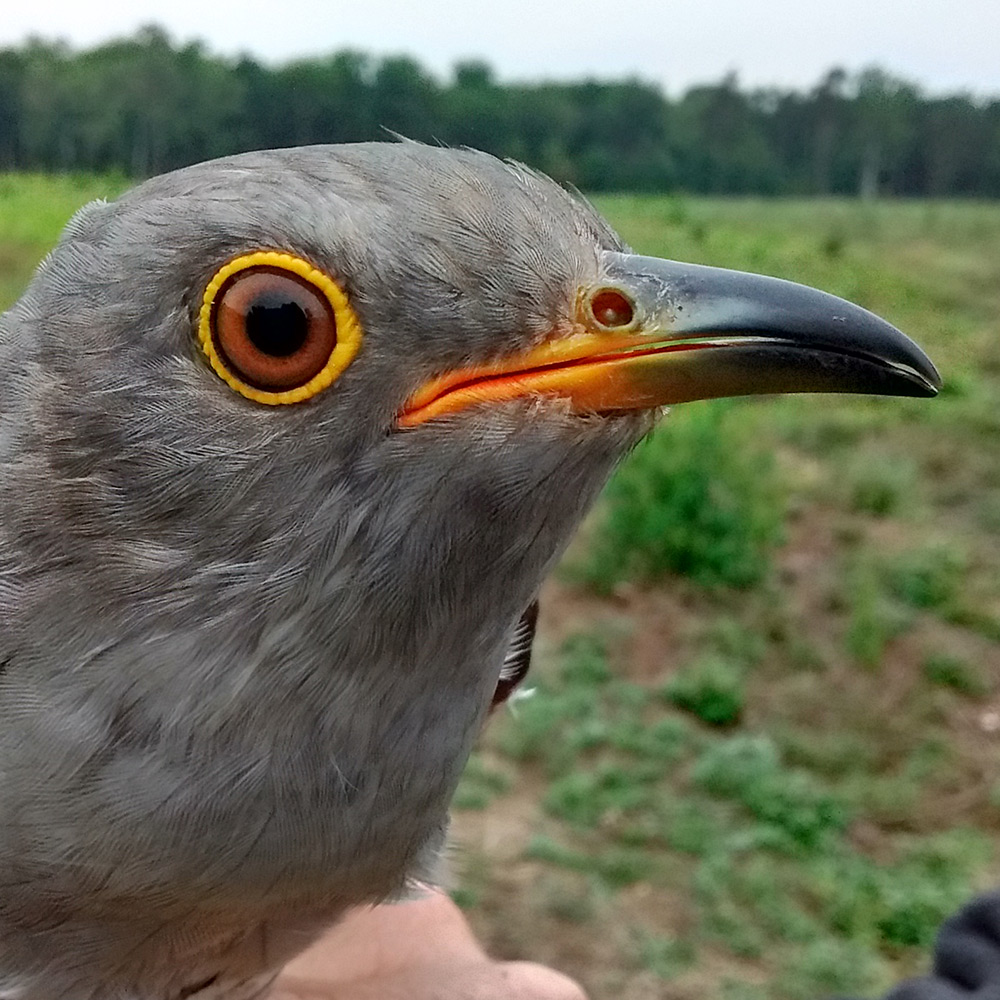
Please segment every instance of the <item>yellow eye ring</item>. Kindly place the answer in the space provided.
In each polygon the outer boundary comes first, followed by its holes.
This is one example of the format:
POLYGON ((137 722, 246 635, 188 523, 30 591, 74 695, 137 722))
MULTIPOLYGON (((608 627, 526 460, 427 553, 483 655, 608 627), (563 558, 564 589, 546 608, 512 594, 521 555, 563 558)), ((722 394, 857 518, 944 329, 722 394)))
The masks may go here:
POLYGON ((198 338, 201 347, 215 373, 238 393, 258 403, 277 405, 299 403, 328 388, 352 361, 362 342, 362 327, 344 292, 329 276, 301 258, 279 251, 259 251, 234 258, 217 271, 205 290, 199 315, 198 338), (251 312, 267 296, 264 315, 292 316, 290 335, 295 338, 289 344, 264 344, 251 327, 251 312))

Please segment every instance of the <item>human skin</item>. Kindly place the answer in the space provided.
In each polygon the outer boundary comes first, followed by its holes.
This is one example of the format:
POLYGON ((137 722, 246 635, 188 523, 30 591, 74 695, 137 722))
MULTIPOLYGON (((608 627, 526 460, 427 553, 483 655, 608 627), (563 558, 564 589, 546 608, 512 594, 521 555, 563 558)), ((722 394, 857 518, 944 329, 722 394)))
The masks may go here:
POLYGON ((460 911, 444 893, 434 891, 422 899, 355 910, 285 968, 268 1000, 587 1000, 581 989, 567 977, 537 964, 522 962, 498 962, 489 958, 476 939, 460 911))

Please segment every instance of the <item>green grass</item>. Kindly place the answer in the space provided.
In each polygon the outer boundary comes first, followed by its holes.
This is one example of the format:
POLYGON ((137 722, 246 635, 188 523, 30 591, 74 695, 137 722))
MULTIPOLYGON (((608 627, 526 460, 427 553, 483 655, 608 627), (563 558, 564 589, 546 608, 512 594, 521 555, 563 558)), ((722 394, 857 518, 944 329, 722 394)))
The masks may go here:
POLYGON ((980 698, 989 692, 989 687, 980 669, 962 658, 946 654, 932 653, 923 661, 923 672, 927 680, 934 684, 953 689, 972 698, 980 698))
MULTIPOLYGON (((567 923, 602 934, 601 910, 612 910, 624 935, 618 958, 637 980, 646 972, 681 985, 697 976, 700 963, 716 964, 720 951, 749 970, 767 969, 770 995, 792 998, 885 988, 900 968, 910 968, 924 957, 938 925, 972 890, 991 853, 987 834, 969 825, 891 835, 876 856, 857 843, 855 831, 869 821, 864 798, 854 785, 874 763, 868 753, 848 753, 830 767, 811 760, 795 764, 775 739, 754 725, 732 735, 712 720, 698 721, 642 686, 614 677, 600 639, 591 633, 570 636, 535 693, 495 734, 485 754, 528 775, 543 775, 540 811, 519 860, 530 869, 563 873, 555 899, 533 911, 533 921, 551 921, 554 939, 567 923), (637 889, 666 894, 680 890, 676 919, 684 929, 670 936, 626 902, 637 889)), ((899 787, 930 787, 949 773, 948 755, 917 746, 893 783, 899 787)), ((483 758, 477 758, 469 780, 476 784, 483 758)), ((495 804, 499 815, 505 808, 502 795, 495 804)))
MULTIPOLYGON (((1000 291, 1000 206, 983 204, 722 201, 617 196, 597 202, 639 252, 776 274, 823 287, 882 313, 925 345, 945 375, 945 390, 936 401, 810 396, 679 406, 621 470, 568 556, 561 582, 549 586, 532 682, 538 689, 491 724, 456 796, 456 895, 495 954, 549 961, 581 979, 596 997, 643 1000, 666 993, 728 1000, 802 1000, 873 992, 926 966, 934 928, 969 892, 996 881, 1000 749, 979 721, 1000 705, 1000 291)), ((0 305, 12 302, 70 214, 85 201, 121 190, 120 179, 0 177, 0 305)))
POLYGON ((37 264, 52 246, 71 215, 86 203, 99 198, 112 198, 128 185, 122 178, 84 175, 65 175, 56 177, 37 175, 0 174, 0 310, 10 305, 26 284, 37 264))
POLYGON ((666 698, 682 709, 686 709, 708 724, 720 726, 730 725, 739 721, 745 702, 745 684, 743 671, 738 663, 711 654, 707 654, 676 673, 664 687, 664 694, 666 698))

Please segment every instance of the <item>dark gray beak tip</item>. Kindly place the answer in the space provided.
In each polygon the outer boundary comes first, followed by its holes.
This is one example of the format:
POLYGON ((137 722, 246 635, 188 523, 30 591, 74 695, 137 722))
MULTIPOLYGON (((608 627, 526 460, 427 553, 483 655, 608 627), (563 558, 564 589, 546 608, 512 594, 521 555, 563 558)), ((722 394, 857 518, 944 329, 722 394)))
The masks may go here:
POLYGON ((925 379, 920 395, 924 398, 931 398, 937 396, 943 387, 943 381, 936 369, 932 365, 932 370, 929 377, 925 379))
POLYGON ((942 387, 942 378, 935 365, 919 346, 899 330, 873 316, 880 328, 878 337, 873 337, 873 349, 869 358, 880 362, 896 387, 892 394, 910 396, 918 398, 932 398, 938 395, 942 387))
POLYGON ((920 347, 904 334, 883 321, 878 320, 879 325, 885 330, 883 337, 876 339, 877 347, 873 353, 880 355, 893 373, 905 381, 907 388, 906 395, 922 398, 931 398, 938 395, 942 387, 942 378, 935 365, 920 347))

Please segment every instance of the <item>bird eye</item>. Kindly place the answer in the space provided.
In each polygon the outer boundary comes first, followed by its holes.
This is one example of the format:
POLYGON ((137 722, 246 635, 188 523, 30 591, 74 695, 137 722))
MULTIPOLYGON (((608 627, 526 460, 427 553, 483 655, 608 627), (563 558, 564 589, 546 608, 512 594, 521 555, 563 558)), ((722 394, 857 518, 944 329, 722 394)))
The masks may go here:
POLYGON ((631 301, 624 293, 612 288, 604 288, 593 294, 590 300, 590 308, 592 316, 599 326, 606 328, 618 328, 630 326, 634 318, 634 308, 631 301))
POLYGON ((336 321, 331 306, 317 289, 296 276, 270 268, 255 268, 239 272, 222 287, 214 308, 213 334, 216 346, 227 365, 248 383, 260 389, 275 391, 294 388, 306 383, 324 367, 337 342, 336 321))
POLYGON ((303 401, 328 387, 352 360, 361 342, 361 326, 344 293, 329 277, 305 261, 284 253, 262 251, 234 259, 218 271, 205 291, 199 325, 199 341, 215 372, 236 391, 261 403, 278 404, 303 401))

